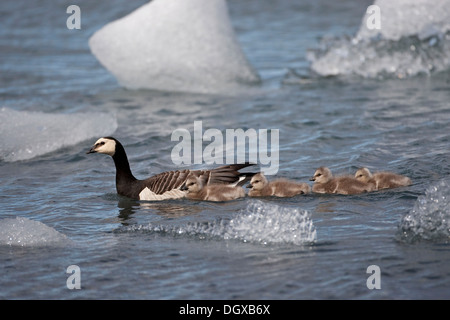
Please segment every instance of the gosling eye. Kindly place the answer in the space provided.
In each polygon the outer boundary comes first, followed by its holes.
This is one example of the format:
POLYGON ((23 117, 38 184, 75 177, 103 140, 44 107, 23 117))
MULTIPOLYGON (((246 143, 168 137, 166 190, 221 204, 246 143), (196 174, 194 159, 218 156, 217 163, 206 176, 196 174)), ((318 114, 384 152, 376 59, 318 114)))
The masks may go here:
POLYGON ((323 174, 320 173, 316 174, 316 177, 318 177, 322 175, 323 174))

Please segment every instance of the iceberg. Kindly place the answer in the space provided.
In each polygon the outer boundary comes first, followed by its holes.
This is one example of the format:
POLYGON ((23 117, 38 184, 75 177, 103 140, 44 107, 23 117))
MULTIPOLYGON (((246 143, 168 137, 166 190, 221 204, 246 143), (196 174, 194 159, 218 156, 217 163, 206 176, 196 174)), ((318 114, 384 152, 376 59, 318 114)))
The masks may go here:
POLYGON ((308 53, 308 58, 311 63, 311 70, 320 76, 360 76, 364 78, 406 78, 422 74, 429 75, 448 70, 450 66, 450 0, 437 0, 432 2, 425 0, 400 0, 396 1, 384 0, 376 0, 373 5, 379 7, 380 28, 373 28, 370 23, 374 16, 368 13, 364 15, 358 31, 354 37, 343 37, 323 40, 320 44, 320 48, 312 50, 308 53))
POLYGON ((4 107, 0 109, 0 156, 0 160, 8 162, 26 160, 69 146, 74 145, 83 141, 101 136, 106 136, 111 134, 116 130, 118 125, 115 116, 108 113, 95 112, 87 113, 57 114, 39 112, 19 111, 4 107))
POLYGON ((443 34, 450 30, 450 1, 446 0, 436 0, 432 2, 428 0, 398 0, 394 1, 390 0, 377 0, 373 3, 380 8, 381 25, 379 29, 371 29, 367 27, 367 20, 371 16, 367 13, 364 17, 356 37, 357 40, 367 39, 381 35, 382 38, 397 41, 401 38, 416 35, 422 40, 434 35, 443 34))
POLYGON ((208 93, 224 93, 238 89, 244 84, 251 84, 259 81, 259 77, 248 62, 236 39, 229 18, 225 0, 153 0, 124 17, 108 24, 93 34, 89 41, 91 51, 104 67, 112 73, 121 85, 129 89, 153 89, 165 91, 178 91, 208 93))
POLYGON ((64 245, 71 242, 69 238, 65 235, 48 226, 41 222, 22 217, 17 217, 13 218, 8 218, 0 219, 0 245, 18 246, 22 247, 53 246, 64 245))

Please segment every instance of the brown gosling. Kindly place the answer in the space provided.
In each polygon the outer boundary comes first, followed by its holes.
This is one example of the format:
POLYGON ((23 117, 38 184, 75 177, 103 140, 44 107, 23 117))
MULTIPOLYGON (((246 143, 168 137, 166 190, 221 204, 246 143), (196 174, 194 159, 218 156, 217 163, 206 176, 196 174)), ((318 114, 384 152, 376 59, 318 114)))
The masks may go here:
POLYGON ((247 185, 247 188, 250 188, 248 195, 252 197, 277 196, 275 197, 292 197, 301 194, 305 194, 310 193, 311 189, 309 185, 305 183, 299 183, 289 180, 282 178, 274 180, 269 182, 263 173, 256 173, 252 178, 249 185, 247 185))
POLYGON ((361 168, 356 171, 355 176, 356 179, 365 183, 373 184, 375 190, 394 188, 411 185, 411 179, 405 176, 389 172, 377 172, 372 174, 368 168, 361 168))
POLYGON ((312 191, 316 193, 321 193, 342 194, 347 195, 358 194, 373 191, 374 187, 370 184, 365 183, 356 179, 356 178, 349 176, 342 176, 334 177, 332 174, 330 169, 326 167, 320 167, 315 171, 314 176, 309 180, 315 182, 313 186, 312 191))
POLYGON ((197 175, 190 174, 187 179, 185 183, 180 187, 180 190, 187 191, 186 196, 188 199, 206 201, 228 201, 237 199, 243 197, 246 195, 243 187, 224 184, 220 184, 204 185, 201 179, 197 175))

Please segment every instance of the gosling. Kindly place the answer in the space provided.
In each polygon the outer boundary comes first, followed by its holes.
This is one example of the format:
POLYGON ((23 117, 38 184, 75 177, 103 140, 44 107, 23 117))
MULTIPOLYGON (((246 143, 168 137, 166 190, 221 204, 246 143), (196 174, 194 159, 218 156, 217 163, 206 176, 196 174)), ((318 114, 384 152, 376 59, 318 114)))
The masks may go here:
POLYGON ((315 171, 314 176, 309 180, 315 182, 313 186, 312 191, 316 193, 324 193, 350 195, 363 193, 373 191, 374 187, 370 184, 365 183, 356 179, 356 178, 349 176, 344 176, 334 177, 332 174, 330 169, 326 167, 320 167, 315 171))
POLYGON ((252 178, 250 182, 247 186, 247 188, 250 188, 248 195, 251 197, 262 197, 266 196, 287 197, 292 197, 301 194, 305 194, 310 193, 311 189, 309 185, 305 183, 299 183, 282 178, 269 182, 263 173, 256 173, 252 178))
POLYGON ((180 188, 181 191, 187 191, 186 196, 188 199, 206 201, 228 201, 237 199, 243 197, 246 195, 243 187, 224 184, 219 184, 205 185, 199 177, 193 174, 190 174, 183 185, 180 188))
POLYGON ((369 169, 364 167, 357 170, 355 174, 356 179, 365 183, 373 185, 375 191, 376 190, 394 188, 411 185, 411 179, 405 176, 389 172, 377 172, 372 174, 369 169))

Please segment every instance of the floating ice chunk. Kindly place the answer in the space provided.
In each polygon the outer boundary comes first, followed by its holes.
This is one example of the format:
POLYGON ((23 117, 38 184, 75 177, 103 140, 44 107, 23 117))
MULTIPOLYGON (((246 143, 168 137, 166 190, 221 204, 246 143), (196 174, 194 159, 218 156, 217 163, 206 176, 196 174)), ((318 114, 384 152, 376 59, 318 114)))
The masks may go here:
POLYGON ((379 34, 385 39, 397 41, 402 37, 417 35, 421 40, 437 34, 444 34, 450 30, 450 0, 435 0, 431 4, 429 0, 394 0, 377 0, 373 3, 380 8, 380 17, 381 22, 380 29, 371 29, 367 27, 367 20, 372 15, 368 14, 364 16, 359 30, 356 36, 357 39, 367 39, 379 34))
POLYGON ((68 237, 43 223, 25 218, 21 217, 14 218, 10 218, 0 219, 0 245, 20 246, 27 247, 54 245, 63 245, 69 243, 70 241, 68 237))
POLYGON ((316 238, 316 230, 314 226, 309 211, 294 208, 284 207, 273 204, 260 201, 251 201, 244 212, 238 215, 230 221, 229 226, 225 229, 224 236, 225 239, 241 239, 245 241, 263 243, 289 243, 297 245, 308 244, 315 242, 316 238))
POLYGON ((141 225, 127 227, 117 230, 121 232, 133 232, 137 231, 154 232, 176 236, 183 236, 181 235, 196 237, 203 239, 208 238, 212 239, 237 240, 245 242, 268 244, 279 244, 310 245, 316 241, 316 230, 310 215, 308 211, 295 208, 282 207, 272 203, 267 203, 257 200, 251 200, 247 207, 239 213, 231 220, 223 219, 208 223, 192 223, 182 226, 154 225, 150 224, 145 226, 141 225))
POLYGON ((7 108, 0 108, 0 160, 9 161, 27 160, 40 155, 54 151, 60 148, 70 146, 94 137, 110 135, 117 129, 117 120, 113 115, 106 113, 87 113, 57 114, 22 111, 17 111, 7 108))
POLYGON ((90 49, 97 58, 117 79, 120 84, 131 89, 148 88, 175 91, 189 91, 206 93, 215 92, 224 92, 235 89, 243 84, 258 81, 258 77, 247 61, 237 41, 229 19, 227 7, 224 0, 154 0, 122 18, 108 24, 94 34, 89 41, 90 49))
POLYGON ((450 0, 433 1, 432 6, 428 0, 401 0, 397 1, 385 0, 378 0, 373 3, 380 8, 380 29, 372 29, 367 27, 367 19, 372 18, 372 14, 365 14, 357 34, 351 38, 341 38, 322 41, 320 49, 309 51, 308 58, 311 63, 311 69, 320 76, 340 76, 355 75, 367 78, 391 77, 396 78, 405 78, 421 74, 431 74, 450 69, 450 0))
POLYGON ((442 241, 446 242, 450 241, 450 182, 443 180, 431 186, 426 190, 425 195, 418 197, 413 209, 407 214, 403 216, 398 227, 399 237, 406 242, 414 242, 419 240, 442 241))

